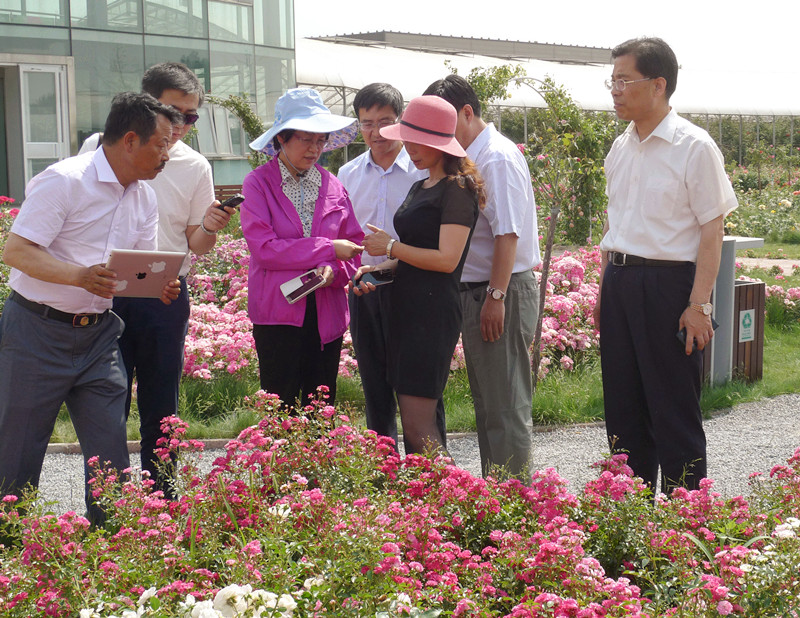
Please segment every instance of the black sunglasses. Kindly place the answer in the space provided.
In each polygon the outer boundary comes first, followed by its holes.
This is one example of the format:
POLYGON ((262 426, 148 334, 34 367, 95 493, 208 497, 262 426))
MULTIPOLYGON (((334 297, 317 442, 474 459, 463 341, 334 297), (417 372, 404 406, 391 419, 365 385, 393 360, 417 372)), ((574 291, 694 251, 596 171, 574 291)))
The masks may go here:
POLYGON ((184 124, 187 125, 194 125, 198 121, 200 116, 198 114, 189 113, 183 114, 184 124))

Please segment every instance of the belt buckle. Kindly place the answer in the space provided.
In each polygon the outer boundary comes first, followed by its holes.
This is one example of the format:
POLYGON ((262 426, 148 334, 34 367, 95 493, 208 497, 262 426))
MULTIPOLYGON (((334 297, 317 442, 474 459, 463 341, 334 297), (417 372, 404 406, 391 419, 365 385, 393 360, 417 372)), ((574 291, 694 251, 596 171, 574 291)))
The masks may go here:
POLYGON ((97 314, 74 314, 72 322, 72 327, 79 328, 91 326, 97 323, 97 314))
POLYGON ((622 253, 616 252, 612 252, 612 265, 619 266, 625 266, 626 262, 627 255, 622 253))

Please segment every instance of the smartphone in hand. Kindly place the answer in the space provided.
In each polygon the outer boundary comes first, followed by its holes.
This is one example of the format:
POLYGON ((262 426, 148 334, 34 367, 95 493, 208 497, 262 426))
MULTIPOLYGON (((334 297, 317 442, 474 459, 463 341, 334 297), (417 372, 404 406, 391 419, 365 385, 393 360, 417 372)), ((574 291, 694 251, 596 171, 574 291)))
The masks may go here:
MULTIPOLYGON (((686 343, 686 327, 677 332, 675 335, 685 349, 686 343)), ((712 327, 715 331, 718 328, 719 324, 712 318, 712 327)), ((692 350, 694 351, 698 348, 696 342, 693 342, 692 350)))
POLYGON ((325 282, 325 278, 315 270, 310 270, 301 275, 281 284, 280 288, 289 304, 293 304, 323 285, 325 282))
POLYGON ((224 210, 224 208, 229 206, 235 208, 243 202, 245 198, 242 194, 238 193, 233 196, 223 201, 217 208, 224 210))
POLYGON ((380 270, 371 271, 363 273, 360 279, 354 280, 354 284, 358 285, 362 282, 372 283, 375 287, 394 282, 394 272, 390 269, 382 269, 380 270))

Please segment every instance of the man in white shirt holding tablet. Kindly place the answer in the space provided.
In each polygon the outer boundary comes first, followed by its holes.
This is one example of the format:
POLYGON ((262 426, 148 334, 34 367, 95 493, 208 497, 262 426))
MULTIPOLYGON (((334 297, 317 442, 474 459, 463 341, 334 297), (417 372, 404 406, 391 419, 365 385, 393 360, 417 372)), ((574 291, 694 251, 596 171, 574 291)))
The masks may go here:
MULTIPOLYGON (((211 250, 216 243, 216 233, 224 228, 235 209, 220 210, 215 200, 211 166, 205 158, 182 141, 199 117, 197 110, 203 103, 204 89, 192 70, 177 61, 154 65, 146 71, 142 80, 142 90, 181 113, 184 119, 183 125, 174 127, 170 141, 170 161, 164 172, 149 182, 157 195, 159 217, 157 249, 161 251, 173 251, 188 254, 180 271, 181 295, 169 307, 152 298, 116 298, 113 309, 125 321, 125 330, 119 342, 128 376, 128 410, 132 399, 132 384, 135 375, 137 386, 137 404, 140 420, 142 469, 148 471, 155 482, 154 489, 163 491, 167 497, 175 497, 170 480, 172 472, 166 470, 154 452, 158 439, 162 437, 161 420, 177 413, 180 381, 183 372, 184 346, 190 312, 190 302, 185 279, 191 264, 190 251, 201 256, 211 250)), ((95 135, 85 141, 82 151, 95 147, 95 135)))
MULTIPOLYGON (((124 326, 111 310, 116 275, 103 266, 112 248, 155 249, 158 211, 153 191, 142 180, 155 178, 166 165, 173 124, 182 122, 179 114, 147 94, 123 93, 114 98, 100 149, 55 163, 28 183, 25 199, 7 240, 3 260, 12 267, 9 283, 12 290, 0 318, 0 493, 18 493, 28 485, 37 487, 48 442, 62 403, 66 403, 86 461, 92 456, 120 471, 128 467, 125 403, 126 382, 117 342, 124 326)), ((87 471, 86 502, 91 521, 102 522, 103 513, 90 496, 87 471)), ((166 285, 160 301, 167 304, 178 297, 177 280, 166 285)))

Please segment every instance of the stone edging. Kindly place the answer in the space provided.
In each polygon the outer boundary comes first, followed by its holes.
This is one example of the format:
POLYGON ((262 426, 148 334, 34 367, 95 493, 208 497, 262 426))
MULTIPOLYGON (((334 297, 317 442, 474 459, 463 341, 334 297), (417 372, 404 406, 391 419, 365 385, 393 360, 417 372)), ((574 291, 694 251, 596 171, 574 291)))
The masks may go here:
MULTIPOLYGON (((567 428, 595 428, 605 426, 604 420, 566 425, 536 425, 532 427, 532 433, 548 433, 567 428)), ((50 443, 47 448, 47 454, 81 454, 80 444, 76 443, 50 443)), ((216 439, 201 440, 205 445, 206 449, 222 449, 232 438, 216 439)), ((460 439, 474 437, 478 434, 474 432, 461 432, 459 433, 448 433, 448 439, 460 439)), ((711 419, 726 415, 731 412, 733 408, 725 408, 710 412, 711 419)), ((127 441, 129 453, 140 453, 140 443, 136 441, 127 441)))

